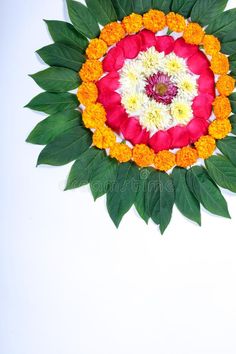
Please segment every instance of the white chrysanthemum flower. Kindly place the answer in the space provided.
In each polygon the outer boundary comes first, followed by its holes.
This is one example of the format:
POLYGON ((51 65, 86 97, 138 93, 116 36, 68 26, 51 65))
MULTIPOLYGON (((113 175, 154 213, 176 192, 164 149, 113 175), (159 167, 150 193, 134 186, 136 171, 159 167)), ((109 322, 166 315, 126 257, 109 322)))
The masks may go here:
POLYGON ((151 75, 155 73, 163 66, 164 55, 163 51, 162 53, 156 52, 158 51, 154 48, 156 47, 151 47, 146 51, 139 54, 138 58, 140 61, 142 65, 143 69, 143 71, 146 77, 151 75))
POLYGON ((170 126, 172 121, 172 119, 169 113, 168 107, 160 103, 154 102, 156 101, 151 101, 145 108, 145 109, 144 113, 140 116, 140 122, 142 125, 144 127, 149 131, 153 133, 160 129, 163 129, 170 126))
POLYGON ((183 99, 177 99, 177 98, 173 100, 170 108, 171 110, 171 114, 176 124, 185 124, 189 122, 192 118, 193 116, 193 112, 191 107, 191 103, 183 99))
POLYGON ((198 92, 197 87, 197 82, 196 78, 192 75, 188 74, 183 74, 176 78, 176 80, 178 87, 178 95, 181 97, 186 98, 191 100, 192 99, 196 96, 198 92))
POLYGON ((187 67, 184 59, 177 56, 173 53, 171 53, 164 58, 163 67, 163 71, 174 78, 187 71, 187 67))
POLYGON ((143 69, 141 63, 140 63, 136 61, 128 61, 124 66, 121 71, 120 74, 120 81, 122 88, 123 91, 128 91, 137 89, 141 90, 144 88, 145 84, 145 78, 142 72, 143 69))
POLYGON ((142 109, 143 105, 146 105, 149 101, 148 97, 145 94, 141 93, 133 92, 129 92, 131 93, 125 93, 122 97, 121 101, 126 110, 128 114, 134 114, 140 112, 142 109))

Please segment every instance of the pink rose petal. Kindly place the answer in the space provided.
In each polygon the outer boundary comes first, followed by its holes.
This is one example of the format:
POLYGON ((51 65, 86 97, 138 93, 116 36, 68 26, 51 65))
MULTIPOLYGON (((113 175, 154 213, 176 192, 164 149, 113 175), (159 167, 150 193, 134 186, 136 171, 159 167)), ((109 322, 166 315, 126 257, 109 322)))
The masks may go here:
POLYGON ((188 58, 195 54, 198 50, 198 46, 196 45, 187 44, 183 38, 179 38, 175 41, 174 48, 174 53, 178 56, 184 58, 188 58))
POLYGON ((107 91, 105 92, 101 92, 98 97, 98 102, 100 102, 106 108, 107 108, 114 105, 119 104, 117 105, 121 104, 121 96, 117 93, 112 91, 108 92, 107 91))
POLYGON ((198 50, 198 52, 190 57, 187 61, 187 64, 190 70, 195 74, 199 75, 207 69, 209 68, 210 63, 208 59, 204 53, 202 51, 198 50))
POLYGON ((133 59, 136 58, 139 53, 141 49, 142 40, 141 39, 139 35, 128 35, 118 43, 117 47, 119 47, 123 49, 124 54, 125 58, 129 59, 133 59))
POLYGON ((214 98, 212 95, 206 94, 200 94, 193 100, 192 109, 195 117, 206 119, 206 120, 211 116, 212 112, 212 105, 214 98))
POLYGON ((107 114, 107 120, 106 122, 108 126, 117 132, 119 132, 121 124, 125 122, 128 118, 128 116, 124 108, 120 105, 113 105, 115 106, 111 106, 106 110, 107 114))
POLYGON ((141 51, 145 51, 149 48, 156 45, 156 38, 154 33, 148 30, 144 29, 139 34, 139 35, 141 38, 141 51))
POLYGON ((124 64, 124 60, 125 60, 123 49, 120 47, 116 46, 109 51, 105 57, 102 63, 103 63, 103 68, 104 72, 116 71, 122 68, 124 64))
POLYGON ((170 149, 171 145, 171 138, 168 132, 169 131, 162 131, 160 130, 152 136, 149 140, 149 146, 156 152, 163 150, 167 150, 170 149))
POLYGON ((98 88, 98 89, 101 93, 105 91, 113 91, 117 90, 120 86, 119 80, 120 76, 118 72, 114 71, 112 71, 101 79, 96 83, 98 88))
POLYGON ((190 141, 190 137, 187 128, 184 126, 176 126, 174 127, 169 129, 168 132, 170 134, 172 141, 171 148, 181 148, 188 145, 190 141))
POLYGON ((172 52, 173 50, 175 41, 174 41, 173 37, 166 35, 164 36, 156 36, 156 48, 158 52, 164 52, 166 55, 172 52))
POLYGON ((207 93, 215 97, 215 81, 213 72, 209 69, 205 69, 201 74, 197 82, 198 84, 198 92, 201 93, 207 93))
POLYGON ((125 139, 131 142, 133 145, 138 144, 146 144, 148 140, 149 136, 149 133, 144 129, 142 127, 136 117, 129 117, 121 126, 120 131, 125 139))
POLYGON ((202 136, 206 134, 208 129, 209 123, 204 119, 198 118, 194 118, 188 123, 187 128, 188 132, 190 136, 190 142, 193 143, 199 139, 202 136))

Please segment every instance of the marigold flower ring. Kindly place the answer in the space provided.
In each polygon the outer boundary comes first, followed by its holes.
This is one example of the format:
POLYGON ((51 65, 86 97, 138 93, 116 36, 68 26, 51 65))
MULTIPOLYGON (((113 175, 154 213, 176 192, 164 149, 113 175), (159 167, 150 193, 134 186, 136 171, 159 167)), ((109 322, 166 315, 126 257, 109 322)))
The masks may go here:
POLYGON ((74 161, 66 185, 66 191, 89 184, 95 200, 106 194, 108 212, 117 228, 123 217, 133 205, 142 219, 147 223, 151 219, 158 225, 162 234, 170 222, 174 203, 184 216, 201 225, 201 206, 213 214, 224 217, 230 217, 226 201, 222 194, 221 187, 236 193, 236 93, 234 93, 236 73, 236 41, 232 35, 235 29, 236 15, 235 9, 224 11, 228 0, 213 1, 157 0, 130 1, 122 0, 86 0, 86 6, 77 1, 66 0, 71 23, 53 20, 45 21, 54 43, 36 51, 49 68, 31 76, 44 91, 30 101, 26 107, 49 114, 33 130, 27 138, 28 142, 45 146, 38 158, 38 164, 60 166, 74 161))

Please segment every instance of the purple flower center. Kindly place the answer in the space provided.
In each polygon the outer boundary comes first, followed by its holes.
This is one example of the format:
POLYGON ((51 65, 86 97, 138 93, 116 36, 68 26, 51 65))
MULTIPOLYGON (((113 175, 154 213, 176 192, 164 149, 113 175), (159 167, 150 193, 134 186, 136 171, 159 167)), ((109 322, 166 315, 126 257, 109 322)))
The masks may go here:
POLYGON ((170 104, 175 96, 177 95, 178 91, 178 87, 172 82, 170 77, 162 72, 158 72, 147 79, 147 84, 145 87, 146 92, 147 96, 148 96, 156 100, 157 102, 162 103, 166 105, 170 104))

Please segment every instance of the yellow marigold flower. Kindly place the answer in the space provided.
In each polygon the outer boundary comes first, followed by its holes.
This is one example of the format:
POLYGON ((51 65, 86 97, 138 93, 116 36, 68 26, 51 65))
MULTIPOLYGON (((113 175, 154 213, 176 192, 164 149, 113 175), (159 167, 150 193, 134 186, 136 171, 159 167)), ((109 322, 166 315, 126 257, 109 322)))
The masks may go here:
POLYGON ((198 154, 199 157, 205 159, 209 158, 212 155, 216 148, 216 144, 215 140, 212 136, 206 135, 206 136, 199 137, 201 138, 196 142, 195 141, 195 146, 197 150, 198 154))
POLYGON ((216 53, 218 54, 213 55, 211 62, 211 67, 210 67, 212 71, 216 74, 221 75, 227 74, 229 70, 229 61, 227 56, 221 53, 216 53))
POLYGON ((94 132, 93 137, 93 145, 99 148, 100 149, 106 149, 112 147, 116 142, 116 137, 113 131, 109 128, 104 126, 105 127, 101 127, 94 132))
POLYGON ((107 51, 108 49, 107 44, 101 39, 96 38, 91 40, 86 50, 86 53, 89 59, 99 59, 103 57, 107 51))
POLYGON ((104 125, 104 124, 106 120, 106 112, 102 104, 98 103, 94 104, 92 104, 88 105, 84 111, 82 116, 85 127, 88 128, 92 129, 93 128, 98 128, 104 125))
POLYGON ((163 171, 167 171, 171 169, 175 165, 176 161, 175 154, 167 150, 163 150, 163 151, 158 152, 154 159, 154 164, 157 169, 163 171))
POLYGON ((100 36, 100 38, 104 41, 110 46, 116 43, 122 39, 125 35, 125 31, 121 23, 115 22, 114 22, 107 24, 102 30, 100 36))
POLYGON ((212 56, 212 55, 216 54, 220 51, 221 47, 220 41, 213 35, 205 35, 203 39, 203 43, 204 49, 207 54, 212 56))
POLYGON ((193 148, 189 147, 184 147, 178 151, 176 155, 176 165, 180 167, 185 168, 194 164, 195 163, 196 163, 198 156, 197 150, 193 148))
POLYGON ((166 18, 164 12, 157 10, 152 10, 151 8, 151 10, 143 15, 143 20, 144 26, 145 28, 154 32, 156 32, 162 30, 166 25, 166 18))
POLYGON ((220 76, 216 84, 216 87, 218 91, 221 95, 228 96, 232 93, 235 87, 235 79, 232 77, 228 75, 224 75, 220 76))
POLYGON ((173 12, 171 12, 166 15, 167 25, 171 31, 178 32, 183 32, 186 26, 185 18, 181 15, 180 14, 176 14, 173 12))
POLYGON ((88 59, 83 65, 79 73, 82 80, 82 81, 89 82, 94 82, 99 80, 103 73, 103 69, 102 64, 100 61, 96 60, 92 60, 88 59))
POLYGON ((142 29, 143 25, 143 20, 142 16, 138 14, 133 13, 130 15, 125 17, 122 22, 124 28, 127 33, 130 34, 139 32, 142 29))
POLYGON ((222 139, 226 137, 232 130, 232 127, 229 120, 227 119, 223 119, 225 120, 215 120, 210 124, 208 129, 209 133, 213 138, 218 139, 222 139))
POLYGON ((200 25, 196 23, 189 23, 186 27, 183 34, 183 37, 187 43, 191 44, 200 45, 202 42, 204 34, 204 31, 200 25))
POLYGON ((86 106, 87 104, 94 103, 97 101, 98 95, 98 91, 97 87, 94 83, 90 82, 83 82, 78 89, 77 96, 80 103, 86 106))
POLYGON ((153 150, 146 145, 144 144, 138 144, 134 146, 133 151, 133 159, 138 166, 142 167, 146 167, 153 164, 155 155, 153 150))
POLYGON ((228 98, 224 96, 217 96, 214 101, 213 104, 213 110, 215 115, 217 119, 223 119, 228 118, 231 112, 231 106, 230 102, 228 98))
POLYGON ((127 162, 131 160, 132 156, 132 152, 131 148, 127 145, 123 143, 117 143, 113 145, 110 150, 110 155, 111 157, 116 159, 121 163, 127 162))

